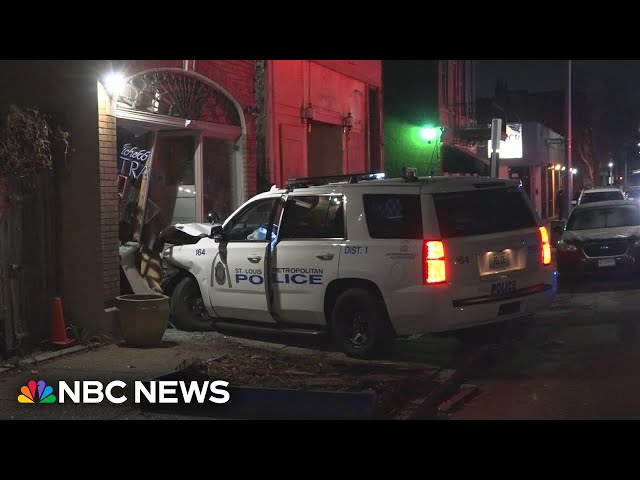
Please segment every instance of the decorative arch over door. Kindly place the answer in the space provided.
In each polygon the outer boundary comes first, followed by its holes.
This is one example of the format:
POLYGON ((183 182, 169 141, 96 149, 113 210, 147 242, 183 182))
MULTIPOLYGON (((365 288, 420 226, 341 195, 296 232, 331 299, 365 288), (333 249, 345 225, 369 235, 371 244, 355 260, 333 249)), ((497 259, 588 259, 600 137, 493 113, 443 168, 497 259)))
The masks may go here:
MULTIPOLYGON (((171 213, 172 222, 178 211, 185 213, 185 204, 189 203, 188 212, 195 211, 193 218, 180 218, 179 222, 203 221, 210 205, 215 203, 217 213, 229 213, 243 203, 246 197, 245 172, 246 152, 245 123, 240 104, 221 86, 198 73, 176 69, 157 69, 135 74, 127 79, 116 100, 116 117, 121 121, 118 125, 132 133, 137 139, 151 131, 150 144, 145 146, 151 153, 142 163, 138 157, 134 159, 137 173, 143 168, 146 173, 140 182, 137 206, 144 223, 159 209, 171 213), (163 172, 171 164, 169 171, 175 174, 172 155, 182 156, 188 149, 191 159, 185 165, 192 180, 187 184, 185 179, 165 185, 170 177, 163 172), (158 207, 160 201, 151 197, 160 190, 153 185, 162 185, 166 191, 160 197, 180 199, 180 208, 173 206, 158 207), (211 178, 219 182, 213 186, 211 178), (217 205, 224 205, 219 211, 217 205)), ((122 148, 131 146, 122 143, 118 137, 119 169, 122 165, 122 148)))
POLYGON ((158 70, 134 75, 128 79, 117 101, 118 110, 175 117, 183 119, 241 127, 242 124, 238 108, 230 98, 212 85, 192 75, 180 71, 158 70))

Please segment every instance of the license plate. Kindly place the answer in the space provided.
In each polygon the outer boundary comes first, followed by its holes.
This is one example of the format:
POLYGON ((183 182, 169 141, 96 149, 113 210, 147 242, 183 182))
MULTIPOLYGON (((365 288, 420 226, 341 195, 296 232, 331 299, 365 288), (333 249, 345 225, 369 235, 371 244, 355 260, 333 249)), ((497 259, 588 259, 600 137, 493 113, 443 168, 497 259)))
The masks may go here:
POLYGON ((517 289, 517 284, 516 280, 506 280, 508 281, 497 282, 493 283, 491 287, 491 295, 503 295, 515 292, 517 289))
POLYGON ((500 305, 498 312, 498 315, 506 315, 520 312, 520 306, 521 302, 510 302, 512 303, 508 303, 500 305))
POLYGON ((510 263, 506 252, 495 252, 489 254, 489 265, 490 269, 503 269, 509 267, 510 263))
POLYGON ((616 264, 615 258, 608 258, 606 259, 602 259, 598 260, 598 266, 601 267, 608 267, 615 266, 616 264))

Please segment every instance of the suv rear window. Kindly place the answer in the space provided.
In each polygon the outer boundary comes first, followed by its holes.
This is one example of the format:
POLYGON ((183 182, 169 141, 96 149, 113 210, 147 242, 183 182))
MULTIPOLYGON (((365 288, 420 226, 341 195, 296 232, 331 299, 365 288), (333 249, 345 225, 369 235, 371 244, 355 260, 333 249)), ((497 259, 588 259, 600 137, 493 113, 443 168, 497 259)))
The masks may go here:
POLYGON ((423 239, 422 218, 420 200, 420 195, 402 194, 363 194, 363 201, 368 230, 371 238, 384 239, 423 239))
POLYGON ((441 235, 444 238, 472 236, 529 228, 537 226, 537 221, 523 190, 519 188, 500 188, 439 194, 433 194, 434 202, 441 235))
POLYGON ((620 191, 610 191, 606 192, 593 192, 591 193, 585 192, 580 202, 582 204, 597 202, 606 201, 619 200, 623 200, 625 195, 620 191))
POLYGON ((567 223, 566 230, 582 230, 633 226, 640 225, 640 209, 635 206, 620 205, 622 206, 603 207, 601 208, 590 207, 586 209, 577 209, 573 211, 567 223))

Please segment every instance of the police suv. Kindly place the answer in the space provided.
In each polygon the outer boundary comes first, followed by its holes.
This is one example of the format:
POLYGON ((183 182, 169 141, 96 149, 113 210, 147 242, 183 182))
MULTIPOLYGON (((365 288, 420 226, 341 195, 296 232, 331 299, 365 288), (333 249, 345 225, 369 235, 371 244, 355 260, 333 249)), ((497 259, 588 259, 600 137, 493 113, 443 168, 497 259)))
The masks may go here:
POLYGON ((552 262, 548 232, 540 221, 519 181, 477 177, 443 177, 384 179, 380 173, 338 177, 289 180, 286 189, 272 189, 247 201, 221 224, 178 224, 162 232, 166 245, 162 257, 172 270, 163 287, 171 300, 172 323, 184 330, 206 330, 220 322, 287 330, 328 331, 338 347, 351 356, 368 357, 388 347, 396 337, 419 333, 446 332, 528 316, 551 305, 556 292, 556 273, 552 262))

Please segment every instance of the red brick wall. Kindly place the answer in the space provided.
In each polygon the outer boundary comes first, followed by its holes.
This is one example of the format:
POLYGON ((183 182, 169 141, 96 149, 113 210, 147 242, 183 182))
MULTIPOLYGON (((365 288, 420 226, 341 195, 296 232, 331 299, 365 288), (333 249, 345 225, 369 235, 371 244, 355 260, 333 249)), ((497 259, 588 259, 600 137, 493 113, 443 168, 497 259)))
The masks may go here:
POLYGON ((363 81, 371 86, 382 87, 382 69, 380 60, 315 60, 313 61, 352 78, 363 81))
POLYGON ((270 136, 271 179, 279 185, 283 185, 286 179, 293 176, 306 176, 308 172, 307 131, 300 119, 300 106, 311 102, 314 109, 314 120, 342 127, 343 117, 351 112, 353 120, 353 128, 343 141, 343 173, 361 172, 366 170, 370 163, 367 157, 367 118, 369 114, 367 110, 368 85, 380 87, 381 81, 381 61, 355 61, 271 60, 270 110, 269 114, 272 124, 270 136))

